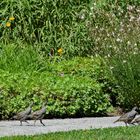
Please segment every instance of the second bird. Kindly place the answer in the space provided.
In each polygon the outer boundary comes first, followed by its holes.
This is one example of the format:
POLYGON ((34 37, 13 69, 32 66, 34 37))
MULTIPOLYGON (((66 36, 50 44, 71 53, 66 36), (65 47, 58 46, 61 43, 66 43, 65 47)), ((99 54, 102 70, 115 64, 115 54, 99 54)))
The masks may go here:
POLYGON ((32 110, 33 102, 32 102, 27 109, 23 111, 18 113, 10 119, 15 119, 20 121, 20 125, 22 125, 22 122, 27 122, 28 123, 26 119, 27 119, 29 114, 30 114, 32 110))
POLYGON ((125 123, 127 127, 127 124, 131 124, 132 121, 138 113, 137 112, 136 110, 139 108, 135 107, 129 112, 128 112, 120 117, 119 119, 114 122, 114 123, 119 122, 121 121, 125 123))
POLYGON ((29 115, 28 114, 28 118, 35 120, 34 121, 34 127, 37 120, 40 120, 40 122, 44 127, 45 125, 42 121, 42 120, 44 117, 46 113, 46 104, 48 103, 45 102, 40 110, 38 110, 29 115))
POLYGON ((138 123, 136 124, 140 125, 140 116, 138 117, 133 121, 131 123, 133 124, 138 123))

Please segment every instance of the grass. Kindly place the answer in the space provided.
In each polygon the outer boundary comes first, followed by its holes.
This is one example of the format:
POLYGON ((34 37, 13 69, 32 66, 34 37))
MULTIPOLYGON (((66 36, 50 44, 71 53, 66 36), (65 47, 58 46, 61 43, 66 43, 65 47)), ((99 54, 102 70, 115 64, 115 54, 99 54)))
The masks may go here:
POLYGON ((7 137, 1 138, 1 140, 139 140, 140 138, 140 131, 139 126, 135 126, 133 127, 127 127, 109 128, 100 129, 90 130, 83 130, 77 131, 61 132, 51 133, 44 135, 29 136, 25 136, 7 137))

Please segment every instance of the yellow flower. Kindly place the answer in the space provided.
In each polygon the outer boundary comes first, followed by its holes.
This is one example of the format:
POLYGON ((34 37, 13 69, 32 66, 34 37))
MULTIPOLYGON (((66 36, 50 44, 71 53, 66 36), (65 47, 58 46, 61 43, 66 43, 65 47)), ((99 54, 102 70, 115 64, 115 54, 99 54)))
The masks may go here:
POLYGON ((58 51, 58 52, 61 56, 63 50, 61 49, 63 48, 59 48, 58 51))
POLYGON ((9 23, 8 21, 6 24, 7 27, 10 27, 11 25, 10 21, 9 23))
POLYGON ((10 17, 9 20, 12 21, 16 18, 13 17, 10 17))

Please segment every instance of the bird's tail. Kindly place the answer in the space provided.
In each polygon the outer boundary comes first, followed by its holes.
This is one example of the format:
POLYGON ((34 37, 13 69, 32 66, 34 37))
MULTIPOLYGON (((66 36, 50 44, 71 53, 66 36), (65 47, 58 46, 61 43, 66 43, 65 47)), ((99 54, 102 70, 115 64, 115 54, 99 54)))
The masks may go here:
POLYGON ((16 114, 14 117, 13 115, 10 119, 9 117, 9 120, 16 120, 17 118, 16 114))
POLYGON ((119 120, 118 118, 117 120, 112 123, 115 123, 119 121, 119 120))
POLYGON ((27 119, 32 119, 32 114, 28 115, 27 114, 27 119))
POLYGON ((133 122, 132 120, 130 124, 135 124, 136 122, 136 120, 133 120, 133 122))

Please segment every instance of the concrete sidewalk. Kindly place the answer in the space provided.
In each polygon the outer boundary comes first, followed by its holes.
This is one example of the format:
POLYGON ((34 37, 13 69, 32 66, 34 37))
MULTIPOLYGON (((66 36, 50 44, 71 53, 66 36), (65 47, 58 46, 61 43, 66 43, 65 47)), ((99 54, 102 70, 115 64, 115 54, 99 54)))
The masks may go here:
POLYGON ((19 121, 0 121, 0 137, 6 136, 23 135, 30 135, 41 134, 45 134, 51 132, 66 131, 84 129, 88 129, 101 128, 114 127, 121 126, 125 126, 124 123, 120 122, 114 124, 113 122, 120 117, 99 117, 95 118, 91 117, 93 118, 87 118, 69 119, 51 119, 43 120, 43 123, 47 126, 42 126, 39 121, 36 122, 36 126, 33 126, 33 120, 29 121, 29 124, 23 122, 23 126, 20 126, 20 125, 19 121))

